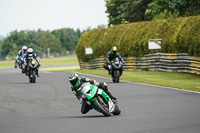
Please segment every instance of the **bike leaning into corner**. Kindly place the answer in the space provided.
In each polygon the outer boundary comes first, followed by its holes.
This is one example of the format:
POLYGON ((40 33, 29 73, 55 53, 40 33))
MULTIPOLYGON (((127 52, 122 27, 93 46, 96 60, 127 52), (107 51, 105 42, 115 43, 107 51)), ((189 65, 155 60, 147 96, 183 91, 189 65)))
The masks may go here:
POLYGON ((94 85, 92 85, 89 83, 85 83, 80 87, 82 94, 82 99, 93 109, 94 109, 99 112, 103 114, 103 115, 108 117, 112 115, 110 114, 119 115, 121 112, 118 107, 117 102, 117 101, 112 100, 105 92, 105 91, 101 89, 94 85))

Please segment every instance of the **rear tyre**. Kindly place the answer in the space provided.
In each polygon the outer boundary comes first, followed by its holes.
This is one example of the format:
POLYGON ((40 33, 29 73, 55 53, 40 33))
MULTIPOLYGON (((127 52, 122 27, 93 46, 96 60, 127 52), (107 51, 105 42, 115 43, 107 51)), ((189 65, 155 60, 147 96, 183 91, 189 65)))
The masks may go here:
POLYGON ((98 110, 105 116, 110 117, 111 115, 109 111, 109 110, 104 108, 103 105, 101 105, 99 101, 96 99, 93 101, 93 104, 97 110, 98 110))

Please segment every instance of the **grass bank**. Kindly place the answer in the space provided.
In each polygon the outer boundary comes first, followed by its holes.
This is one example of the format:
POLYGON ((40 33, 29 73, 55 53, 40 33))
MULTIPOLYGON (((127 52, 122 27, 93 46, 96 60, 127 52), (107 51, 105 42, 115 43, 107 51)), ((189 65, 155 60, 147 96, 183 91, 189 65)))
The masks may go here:
MULTIPOLYGON (((200 93, 200 76, 196 75, 187 74, 179 73, 158 72, 149 71, 124 71, 122 77, 121 76, 120 80, 130 81, 133 82, 149 84, 161 86, 176 88, 182 89, 195 91, 199 91, 200 93)), ((52 70, 52 72, 62 72, 71 71, 84 73, 89 74, 96 75, 109 78, 111 79, 111 78, 110 74, 109 76, 106 70, 82 70, 76 69, 72 70, 66 69, 62 69, 64 70, 52 70)))
MULTIPOLYGON (((48 58, 40 59, 40 62, 42 66, 46 66, 57 65, 67 65, 74 64, 78 64, 78 60, 76 56, 77 55, 71 55, 67 56, 60 57, 48 58)), ((15 60, 8 60, 4 61, 0 61, 0 68, 14 68, 14 66, 15 60)))

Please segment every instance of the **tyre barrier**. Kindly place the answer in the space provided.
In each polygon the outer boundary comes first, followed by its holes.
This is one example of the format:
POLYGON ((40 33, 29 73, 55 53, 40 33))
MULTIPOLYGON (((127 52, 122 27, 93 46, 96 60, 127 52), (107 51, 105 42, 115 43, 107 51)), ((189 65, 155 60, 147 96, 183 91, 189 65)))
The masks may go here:
MULTIPOLYGON (((192 57, 190 56, 186 53, 179 53, 175 54, 165 53, 156 53, 154 54, 148 54, 144 56, 146 57, 123 57, 125 64, 124 63, 123 68, 126 72, 126 70, 147 71, 155 71, 174 72, 189 73, 196 74, 200 75, 200 57, 192 57)), ((105 56, 100 56, 99 58, 93 59, 88 62, 84 62, 80 60, 79 59, 79 64, 81 69, 104 69, 103 65, 104 65, 106 59, 105 56)))

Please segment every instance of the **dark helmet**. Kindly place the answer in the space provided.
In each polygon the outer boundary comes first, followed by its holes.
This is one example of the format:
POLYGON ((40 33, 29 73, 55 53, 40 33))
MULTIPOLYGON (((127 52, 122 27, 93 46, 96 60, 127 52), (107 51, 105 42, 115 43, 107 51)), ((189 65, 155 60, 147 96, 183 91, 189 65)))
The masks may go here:
POLYGON ((117 47, 115 46, 114 45, 111 49, 112 54, 113 53, 116 53, 117 51, 117 47))
POLYGON ((79 76, 75 73, 76 74, 73 74, 69 76, 69 80, 73 87, 74 86, 75 87, 80 85, 80 80, 79 76))

